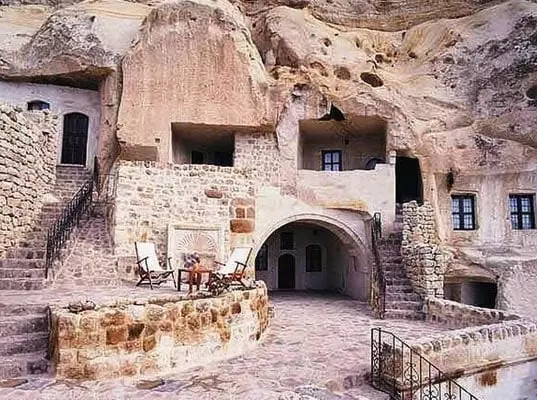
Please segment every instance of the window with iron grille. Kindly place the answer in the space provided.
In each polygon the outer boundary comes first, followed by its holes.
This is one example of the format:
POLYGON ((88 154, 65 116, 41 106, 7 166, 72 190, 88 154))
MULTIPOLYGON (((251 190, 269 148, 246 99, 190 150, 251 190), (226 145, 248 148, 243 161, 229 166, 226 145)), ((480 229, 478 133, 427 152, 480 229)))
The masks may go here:
POLYGON ((452 225, 454 230, 475 230, 475 197, 471 195, 453 195, 452 198, 452 225))
POLYGON ((509 198, 510 216, 512 229, 535 229, 534 200, 534 195, 520 194, 510 194, 509 198))
POLYGON ((342 153, 341 150, 322 150, 322 170, 327 171, 342 171, 342 166, 341 157, 342 153))
POLYGON ((294 248, 294 237, 293 232, 281 232, 280 235, 280 249, 283 250, 293 250, 294 248))
POLYGON ((256 257, 255 262, 255 270, 258 271, 264 271, 268 270, 268 246, 265 244, 263 244, 260 249, 256 257))
POLYGON ((318 272, 322 271, 322 248, 318 245, 308 245, 306 248, 306 272, 318 272))
POLYGON ((39 111, 43 110, 50 109, 50 104, 46 102, 38 100, 34 100, 27 103, 27 107, 28 111, 39 111))

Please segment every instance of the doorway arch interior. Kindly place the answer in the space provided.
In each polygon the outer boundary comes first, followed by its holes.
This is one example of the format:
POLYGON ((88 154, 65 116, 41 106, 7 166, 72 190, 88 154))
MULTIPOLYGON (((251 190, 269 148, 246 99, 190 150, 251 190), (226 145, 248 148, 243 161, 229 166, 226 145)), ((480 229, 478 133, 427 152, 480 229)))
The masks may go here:
POLYGON ((291 289, 302 290, 329 290, 347 294, 354 298, 366 301, 368 297, 370 264, 371 260, 369 252, 359 240, 345 231, 345 227, 336 225, 326 221, 308 218, 281 223, 277 225, 263 237, 263 242, 258 243, 258 250, 256 256, 256 279, 265 281, 269 290, 291 289))
POLYGON ((65 164, 86 165, 87 152, 88 134, 89 118, 84 114, 76 112, 64 114, 61 159, 61 164, 65 164))

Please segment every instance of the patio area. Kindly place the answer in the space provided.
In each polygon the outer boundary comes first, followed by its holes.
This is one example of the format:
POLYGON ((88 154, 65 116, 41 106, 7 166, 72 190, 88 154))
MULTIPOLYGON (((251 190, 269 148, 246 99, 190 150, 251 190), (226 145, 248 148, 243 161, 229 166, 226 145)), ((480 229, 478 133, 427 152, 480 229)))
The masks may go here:
MULTIPOLYGON (((0 388, 0 398, 19 399, 186 399, 264 399, 387 399, 387 396, 372 389, 367 383, 364 376, 369 369, 370 328, 381 327, 393 332, 405 340, 421 337, 445 330, 443 326, 417 321, 395 320, 376 320, 371 316, 368 305, 336 294, 297 292, 292 293, 270 293, 275 315, 259 346, 249 353, 240 357, 179 373, 155 377, 155 381, 143 381, 139 379, 119 379, 96 382, 82 382, 60 381, 44 376, 30 378, 29 382, 15 388, 0 388)), ((147 288, 134 290, 130 287, 115 290, 91 291, 91 298, 112 299, 122 296, 159 295, 178 295, 171 287, 151 291, 147 288)), ((56 289, 49 289, 43 293, 23 296, 19 293, 18 302, 35 301, 46 296, 50 300, 66 300, 56 289)), ((73 292, 68 297, 83 300, 89 297, 87 293, 73 292)), ((16 300, 14 294, 2 300, 16 300)))

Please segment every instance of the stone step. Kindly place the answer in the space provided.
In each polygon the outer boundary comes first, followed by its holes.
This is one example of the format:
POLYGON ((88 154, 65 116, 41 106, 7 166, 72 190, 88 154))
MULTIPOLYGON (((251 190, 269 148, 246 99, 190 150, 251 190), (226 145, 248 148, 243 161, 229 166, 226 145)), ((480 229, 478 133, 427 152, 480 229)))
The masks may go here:
POLYGON ((36 278, 38 279, 0 279, 0 290, 40 290, 45 287, 45 283, 43 279, 36 278))
POLYGON ((6 255, 6 259, 43 259, 45 255, 45 250, 40 250, 28 248, 12 248, 7 250, 6 255))
POLYGON ((28 333, 44 332, 48 332, 49 329, 47 315, 45 314, 31 314, 19 316, 7 317, 0 319, 0 338, 28 333))
POLYGON ((0 269, 26 269, 30 270, 39 269, 43 269, 45 265, 44 259, 0 259, 0 269))
POLYGON ((30 375, 47 373, 53 369, 50 362, 46 360, 46 351, 37 351, 39 352, 26 353, 1 357, 0 358, 0 379, 6 379, 30 375))
POLYGON ((384 316, 384 318, 389 319, 401 319, 420 320, 424 320, 426 315, 422 312, 413 311, 405 310, 400 310, 386 309, 384 316))
POLYGON ((405 285, 411 287, 412 287, 411 282, 408 278, 404 277, 393 278, 391 277, 386 277, 385 281, 386 281, 387 286, 405 285))
POLYGON ((408 310, 421 311, 423 307, 421 302, 409 301, 386 301, 386 309, 395 310, 408 310))
POLYGON ((386 293, 413 293, 414 291, 411 285, 407 284, 408 285, 394 284, 387 285, 389 284, 386 285, 386 293))
POLYGON ((38 332, 36 333, 30 333, 0 338, 0 356, 6 356, 24 353, 31 353, 41 351, 46 351, 48 346, 49 332, 38 332))
POLYGON ((385 295, 386 302, 403 301, 409 301, 420 302, 421 300, 420 296, 416 293, 412 292, 406 293, 400 293, 402 292, 396 293, 390 292, 385 295))
POLYGON ((47 313, 48 306, 41 304, 4 304, 0 303, 0 317, 23 316, 30 315, 43 314, 47 313))
POLYGON ((24 268, 0 268, 0 279, 30 279, 45 278, 45 270, 42 268, 22 269, 24 268))

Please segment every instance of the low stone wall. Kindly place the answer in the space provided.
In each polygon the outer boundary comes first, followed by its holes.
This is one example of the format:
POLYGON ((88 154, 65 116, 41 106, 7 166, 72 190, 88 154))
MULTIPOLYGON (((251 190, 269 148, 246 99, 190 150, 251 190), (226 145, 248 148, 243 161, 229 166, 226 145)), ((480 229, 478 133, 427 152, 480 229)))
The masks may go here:
POLYGON ((434 210, 430 204, 426 202, 421 206, 418 206, 417 202, 413 201, 403 205, 403 237, 401 249, 401 253, 403 257, 403 262, 408 276, 411 281, 415 291, 423 297, 432 296, 443 298, 443 288, 444 274, 446 269, 445 256, 440 247, 437 235, 434 213, 434 210))
POLYGON ((125 300, 77 313, 65 308, 52 308, 52 320, 51 343, 58 378, 92 380, 126 376, 148 376, 160 373, 183 370, 191 367, 203 365, 242 354, 254 347, 268 326, 268 299, 266 287, 260 282, 260 287, 248 290, 230 292, 218 297, 190 299, 179 296, 157 297, 140 301, 125 300))
POLYGON ((495 309, 482 308, 464 304, 458 302, 432 297, 425 298, 424 307, 427 320, 453 327, 469 327, 473 326, 495 324, 503 321, 521 319, 518 315, 495 309))
POLYGON ((411 347, 446 374, 465 375, 488 369, 495 369, 501 366, 526 361, 537 358, 537 326, 535 321, 520 319, 518 320, 482 326, 472 327, 451 331, 417 340, 409 343, 411 347))
POLYGON ((42 207, 44 195, 50 192, 55 183, 55 171, 57 148, 57 116, 46 111, 42 112, 24 112, 20 107, 1 104, 0 111, 0 256, 7 249, 23 239, 26 233, 31 230, 42 207))

